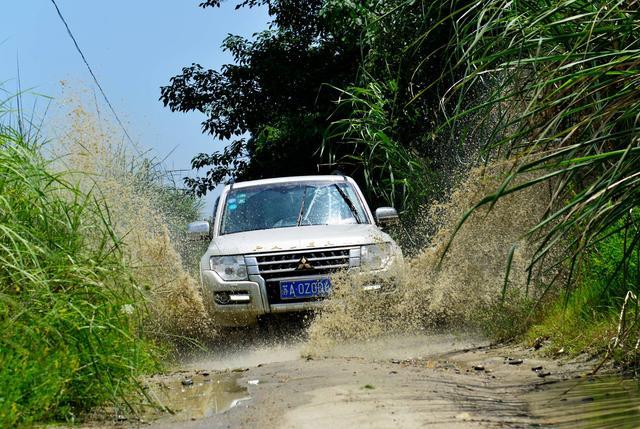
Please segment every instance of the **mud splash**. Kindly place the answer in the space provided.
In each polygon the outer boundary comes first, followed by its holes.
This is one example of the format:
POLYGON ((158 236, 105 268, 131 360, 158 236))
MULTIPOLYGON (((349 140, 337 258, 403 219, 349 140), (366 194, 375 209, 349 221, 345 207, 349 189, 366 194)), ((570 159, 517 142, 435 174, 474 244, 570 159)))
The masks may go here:
POLYGON ((637 379, 626 379, 616 375, 577 379, 556 383, 525 395, 523 399, 530 403, 531 412, 536 422, 542 425, 550 425, 561 428, 593 429, 620 428, 637 428, 640 423, 640 385, 637 379))
POLYGON ((60 125, 54 145, 51 149, 54 156, 65 170, 79 172, 75 175, 82 187, 89 189, 102 200, 110 215, 105 221, 112 223, 116 232, 126 247, 125 254, 134 270, 134 279, 146 292, 148 303, 131 303, 132 307, 146 305, 151 314, 146 329, 157 337, 174 342, 184 342, 191 338, 205 339, 214 335, 214 330, 206 313, 199 291, 198 281, 191 276, 178 251, 175 239, 183 226, 179 213, 163 208, 160 190, 167 189, 161 173, 150 158, 118 138, 122 134, 108 123, 83 108, 80 96, 70 94, 61 104, 64 115, 57 121, 60 125))
MULTIPOLYGON (((383 295, 362 290, 363 277, 342 275, 334 279, 335 293, 311 325, 306 353, 319 353, 345 341, 366 341, 397 332, 409 335, 433 330, 442 326, 453 327, 468 324, 500 297, 510 248, 515 248, 508 283, 509 290, 523 292, 527 277, 525 269, 532 252, 531 243, 522 237, 524 232, 536 222, 547 207, 549 196, 543 185, 505 197, 490 210, 479 210, 461 229, 440 266, 441 256, 453 229, 465 211, 482 196, 499 187, 502 178, 512 165, 506 162, 471 170, 454 190, 448 201, 424 209, 422 218, 415 221, 425 224, 424 233, 431 235, 429 246, 396 270, 394 274, 396 288, 393 293, 383 295)), ((111 212, 111 221, 128 247, 137 282, 148 291, 149 307, 153 315, 148 328, 158 336, 173 339, 199 338, 209 340, 215 336, 215 329, 206 313, 196 280, 181 259, 175 231, 182 226, 173 213, 161 210, 156 189, 145 187, 145 180, 155 181, 153 168, 145 158, 132 155, 134 150, 115 137, 121 134, 80 106, 66 112, 56 151, 68 169, 84 172, 78 177, 86 188, 97 188, 111 212)), ((75 97, 63 104, 81 106, 75 97)))
MULTIPOLYGON (((361 287, 366 279, 362 276, 345 274, 334 279, 335 291, 310 328, 309 353, 324 353, 344 341, 373 339, 394 332, 406 334, 470 325, 485 311, 493 306, 501 297, 510 250, 514 249, 509 277, 507 281, 508 290, 511 295, 523 296, 527 290, 527 266, 534 248, 532 242, 525 238, 525 233, 536 223, 547 208, 550 196, 543 184, 505 197, 492 208, 478 210, 459 231, 445 257, 440 259, 455 227, 467 209, 483 196, 498 188, 504 175, 512 165, 508 163, 497 163, 487 168, 472 169, 454 190, 448 202, 434 205, 424 210, 424 219, 418 220, 433 223, 435 232, 430 241, 430 246, 394 270, 396 291, 385 295, 364 291, 361 287)), ((538 290, 528 291, 530 298, 535 298, 538 290)))

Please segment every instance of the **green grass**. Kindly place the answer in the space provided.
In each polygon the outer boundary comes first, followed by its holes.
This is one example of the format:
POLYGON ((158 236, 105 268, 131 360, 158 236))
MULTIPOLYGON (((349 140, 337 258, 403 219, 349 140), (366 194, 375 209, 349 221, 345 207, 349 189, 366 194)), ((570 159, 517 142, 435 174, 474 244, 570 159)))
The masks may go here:
POLYGON ((616 314, 606 313, 597 313, 588 317, 584 317, 585 308, 572 303, 567 309, 562 303, 556 303, 542 321, 529 329, 524 337, 525 342, 532 343, 539 337, 548 338, 551 342, 551 347, 547 350, 551 355, 563 350, 570 355, 576 355, 584 352, 594 356, 605 354, 610 340, 614 336, 617 323, 616 314))
POLYGON ((520 290, 508 290, 505 299, 477 311, 476 320, 489 336, 499 341, 520 340, 532 346, 540 337, 550 341, 544 351, 554 356, 560 351, 572 356, 584 353, 602 359, 609 359, 622 368, 638 368, 640 364, 635 346, 640 337, 640 313, 638 299, 629 299, 625 308, 625 298, 629 291, 637 296, 640 291, 640 277, 637 247, 632 247, 629 239, 634 233, 614 227, 597 245, 590 249, 582 269, 571 290, 554 290, 542 301, 524 297, 520 290), (624 307, 625 311, 622 326, 620 316, 624 307))
POLYGON ((640 291, 640 278, 637 247, 629 248, 631 232, 615 228, 612 233, 598 243, 590 252, 576 287, 569 295, 561 294, 546 313, 546 317, 539 324, 532 326, 525 338, 530 341, 538 337, 549 337, 552 341, 552 353, 562 349, 571 354, 586 352, 593 355, 608 355, 614 358, 615 362, 623 366, 638 366, 636 344, 640 337, 639 311, 637 299, 628 301, 621 332, 619 334, 620 318, 627 292, 630 291, 637 296, 640 291), (621 269, 620 264, 626 260, 630 262, 621 269))
POLYGON ((121 243, 112 230, 108 208, 92 193, 83 192, 60 173, 54 173, 50 165, 39 153, 39 147, 11 127, 0 126, 0 427, 10 427, 51 420, 72 420, 96 406, 134 407, 127 399, 138 386, 136 379, 143 371, 157 367, 156 347, 141 337, 141 321, 146 313, 143 296, 132 278, 121 243))

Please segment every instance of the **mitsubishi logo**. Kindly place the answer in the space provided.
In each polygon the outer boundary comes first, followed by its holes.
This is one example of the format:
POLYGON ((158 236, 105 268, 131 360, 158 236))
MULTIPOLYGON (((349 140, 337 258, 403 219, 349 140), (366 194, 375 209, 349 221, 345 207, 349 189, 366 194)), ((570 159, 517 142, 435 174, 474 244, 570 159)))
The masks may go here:
POLYGON ((300 260, 297 267, 297 270, 308 270, 313 269, 313 267, 306 258, 306 257, 303 256, 300 260))

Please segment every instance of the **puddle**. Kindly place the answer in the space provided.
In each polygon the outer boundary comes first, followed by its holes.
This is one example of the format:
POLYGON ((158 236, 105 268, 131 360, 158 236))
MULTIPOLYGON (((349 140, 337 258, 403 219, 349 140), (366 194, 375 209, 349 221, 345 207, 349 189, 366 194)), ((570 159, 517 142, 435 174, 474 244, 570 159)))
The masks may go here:
POLYGON ((531 405, 531 414, 535 417, 535 421, 544 426, 567 428, 640 428, 640 381, 633 379, 625 379, 619 376, 600 376, 602 377, 573 379, 546 386, 540 390, 529 393, 524 397, 531 405))
MULTIPOLYGON (((161 404, 174 413, 172 420, 182 421, 186 420, 207 418, 232 408, 242 401, 250 398, 246 388, 239 385, 238 380, 242 374, 230 373, 212 373, 207 376, 200 374, 187 377, 194 383, 190 385, 183 385, 183 378, 159 378, 150 382, 149 394, 161 404)), ((162 414, 158 411, 152 416, 146 418, 160 417, 162 414)))

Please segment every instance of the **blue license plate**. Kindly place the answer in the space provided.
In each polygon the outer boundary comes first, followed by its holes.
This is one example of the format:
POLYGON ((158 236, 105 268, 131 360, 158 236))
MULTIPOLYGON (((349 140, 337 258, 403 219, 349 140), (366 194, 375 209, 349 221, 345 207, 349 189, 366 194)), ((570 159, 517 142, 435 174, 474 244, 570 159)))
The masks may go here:
POLYGON ((331 282, 329 278, 315 278, 313 279, 282 281, 280 283, 280 295, 281 299, 297 299, 302 298, 325 297, 331 292, 331 282))

